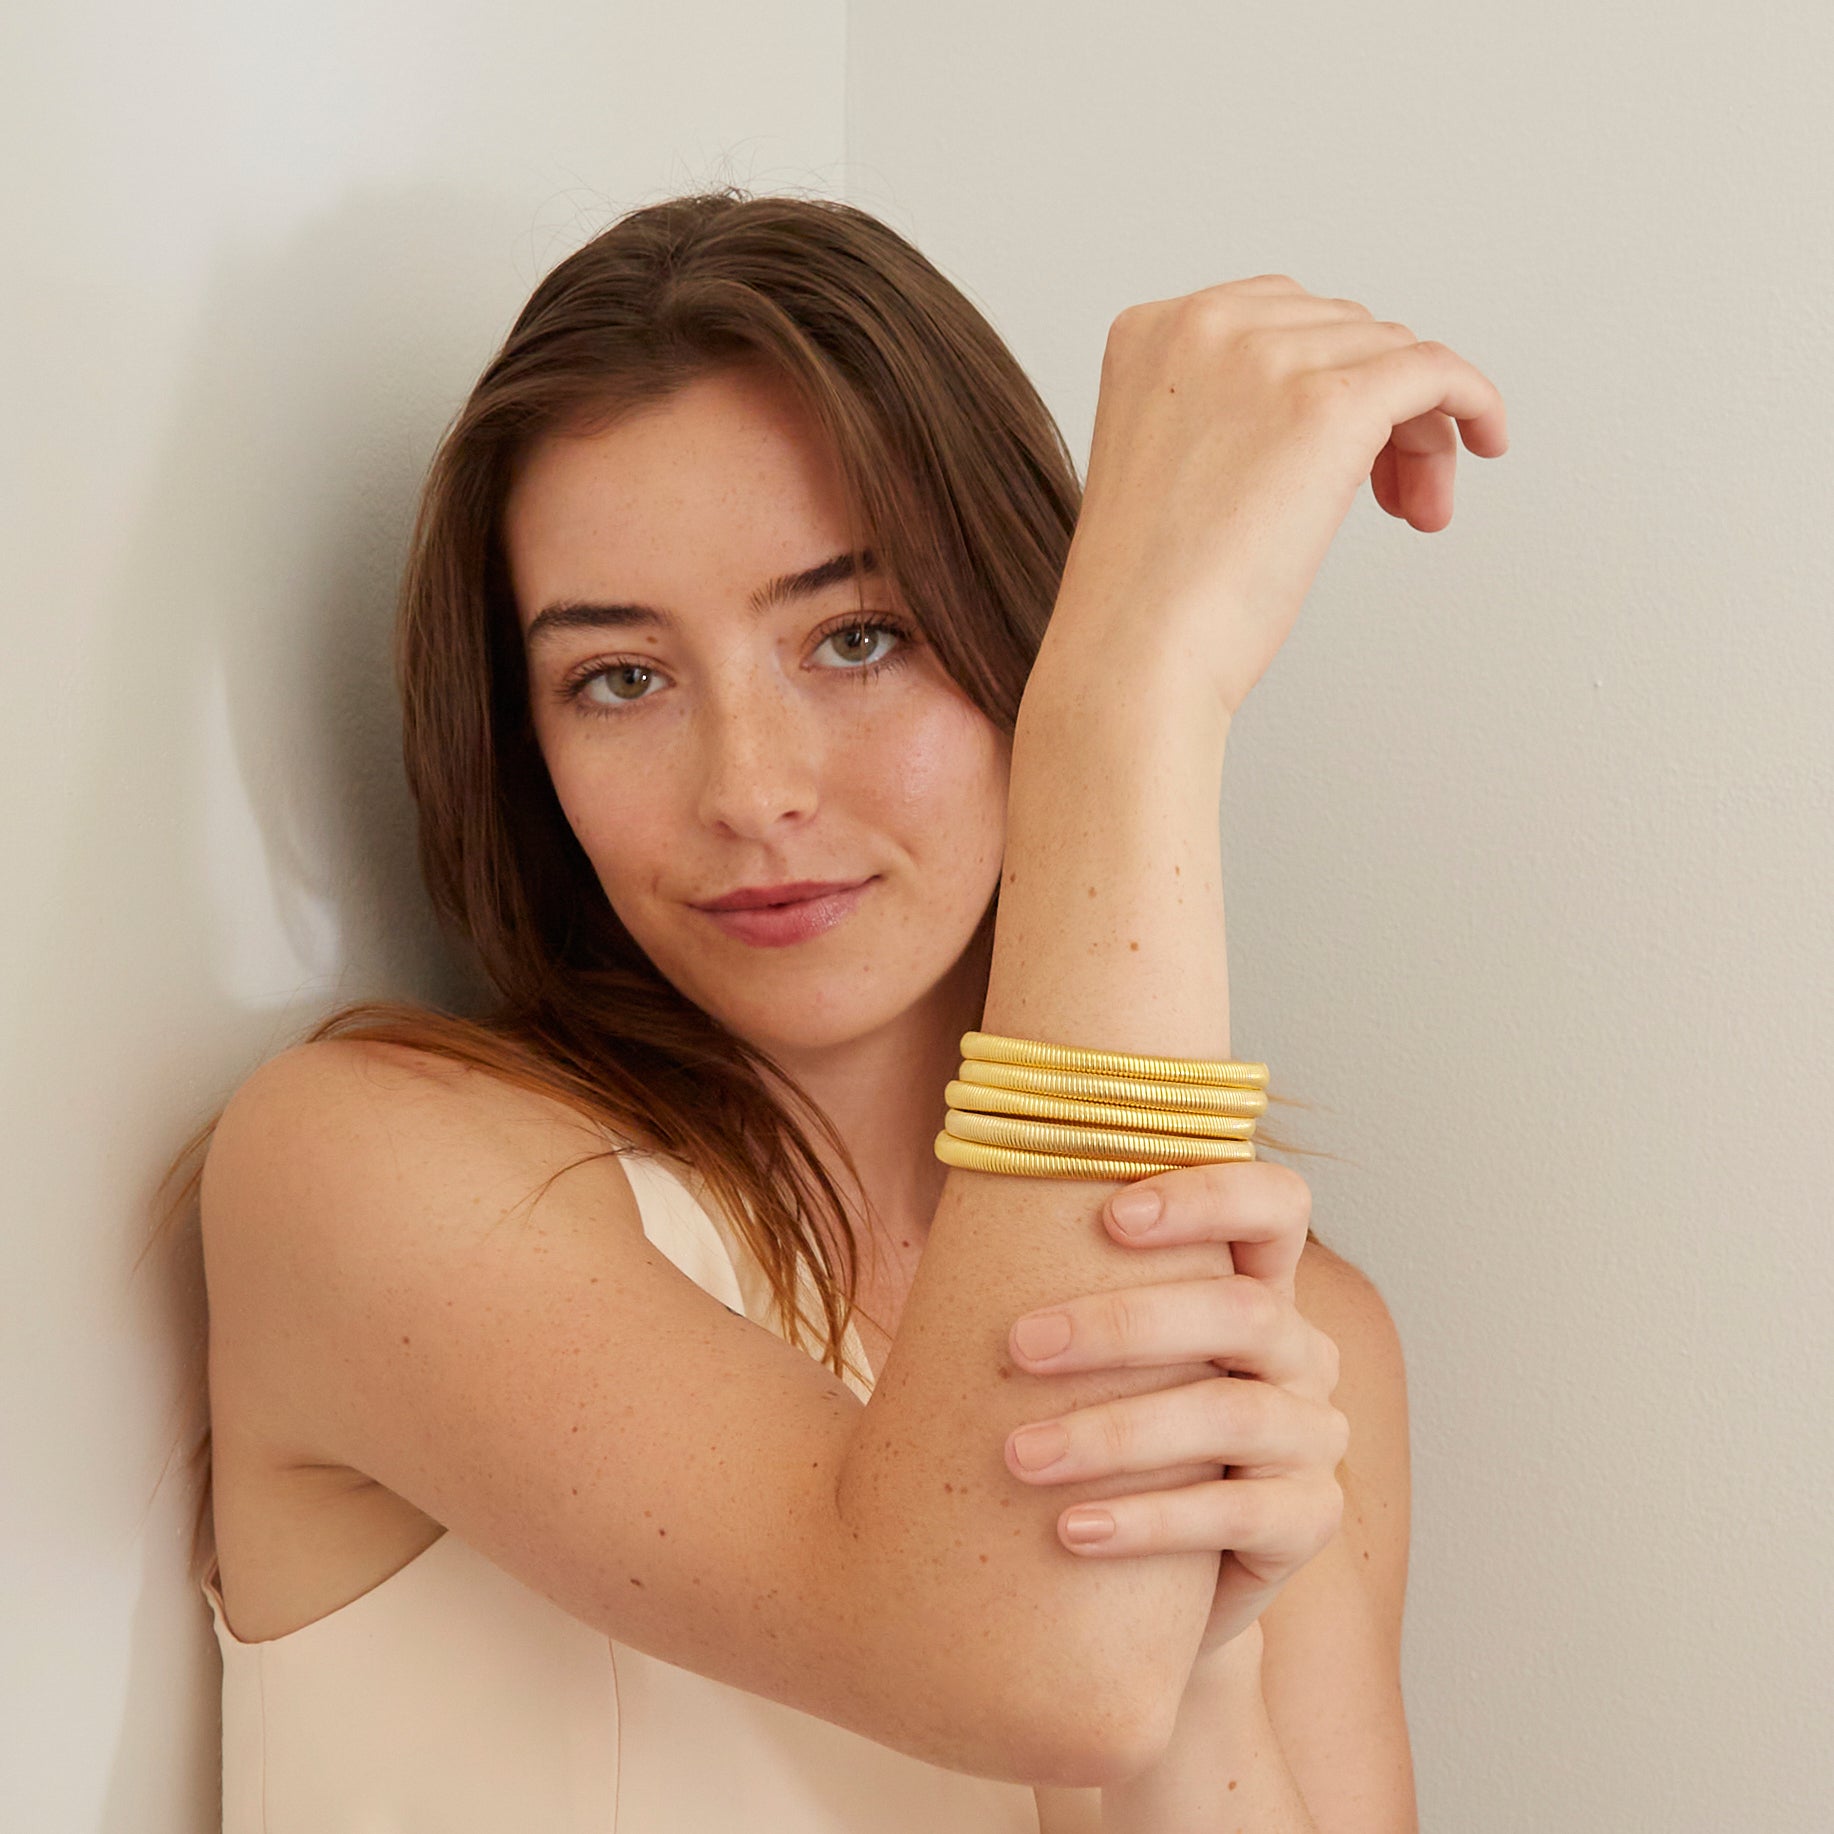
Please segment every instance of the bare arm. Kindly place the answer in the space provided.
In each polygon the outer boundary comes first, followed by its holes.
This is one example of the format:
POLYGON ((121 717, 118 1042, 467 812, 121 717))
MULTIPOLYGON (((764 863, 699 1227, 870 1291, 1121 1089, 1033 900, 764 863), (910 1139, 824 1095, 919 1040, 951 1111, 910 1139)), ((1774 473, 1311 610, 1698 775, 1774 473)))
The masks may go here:
MULTIPOLYGON (((1009 1324, 1036 1303, 1143 1280, 1142 1261, 1109 1242, 1095 1219, 1109 1185, 954 1175, 871 1403, 866 1407, 811 1357, 727 1308, 655 1250, 617 1161, 579 1162, 604 1139, 545 1099, 415 1053, 329 1040, 283 1053, 244 1085, 220 1122, 206 1169, 203 1213, 214 1366, 269 1395, 269 1434, 304 1462, 348 1466, 414 1504, 573 1616, 664 1660, 821 1717, 944 1767, 1037 1784, 1087 1787, 1136 1773, 1163 1749, 1215 1584, 1215 1554, 1109 1566, 1084 1562, 1056 1539, 1063 1490, 1045 1496, 1006 1469, 1002 1442, 1048 1385, 1009 1364, 1009 1324)), ((1227 1054, 1214 810, 1224 731, 1180 710, 1181 682, 1142 675, 1092 733, 1062 683, 1063 640, 1042 661, 1022 716, 989 1023, 1058 1037, 1227 1054), (1130 986, 1141 1004, 1105 1024, 1100 1002, 1130 986), (1086 1008, 1064 998, 1080 975, 1095 992, 1086 1008)), ((1050 1406, 1189 1379, 1208 1365, 1058 1378, 1050 1406)), ((1198 1271, 1228 1270, 1226 1245, 1156 1252, 1153 1279, 1184 1255, 1198 1271)), ((1133 1473, 1078 1495, 1142 1488, 1152 1476, 1133 1473)), ((1220 1474, 1194 1465, 1163 1481, 1220 1474)))
POLYGON ((1280 1744, 1261 1689, 1261 1630, 1257 1623, 1230 1642, 1227 1662, 1207 1671, 1185 1694, 1168 1748, 1150 1769, 1101 1789, 1100 1834, 1211 1834, 1225 1823, 1260 1834, 1319 1834, 1280 1744))
MULTIPOLYGON (((1070 1788, 1130 1778, 1166 1754, 1217 1576, 1215 1553, 1088 1563, 1056 1538, 1065 1504, 1221 1475, 1212 1464, 1041 1491, 1007 1469, 1004 1436, 1021 1421, 1197 1378, 1210 1363, 1036 1379, 1008 1360, 1009 1326, 1021 1312, 1086 1292, 1233 1271, 1226 1244, 1155 1250, 1149 1272, 1095 1221, 1112 1185, 951 1172, 889 1357, 868 1407, 810 1357, 726 1307, 655 1247, 620 1164, 586 1157, 604 1138, 551 1101, 404 1050, 327 1040, 282 1054, 243 1086, 216 1129, 201 1196, 213 1371, 236 1377, 266 1415, 265 1440, 301 1462, 348 1467, 402 1496, 573 1616, 662 1659, 955 1769, 1070 1788)), ((1091 480, 1059 603, 1020 712, 986 1029, 1160 1054, 1231 1056, 1216 814, 1228 717, 1279 644, 1324 542, 1389 427, 1444 402, 1501 450, 1501 418, 1467 366, 1277 276, 1128 312, 1111 335, 1091 480), (1303 323, 1308 366, 1292 370, 1267 331, 1303 323), (1370 351, 1376 368, 1315 366, 1370 351)))
MULTIPOLYGON (((1002 1446, 1010 1429, 1038 1415, 1196 1378, 1202 1365, 1033 1378, 1010 1362, 1007 1331, 1020 1313, 1076 1294, 1232 1269, 1226 1245, 1169 1250, 1149 1268, 1106 1239, 1097 1216, 1114 1183, 998 1176, 952 1168, 888 1360, 844 1461, 839 1500, 859 1558, 878 1564, 913 1616, 968 1625, 1009 1663, 1019 1697, 1061 1703, 1067 1688, 1086 1705, 1087 1784, 1137 1769, 1164 1745, 1209 1606, 1219 1562, 1213 1552, 1110 1565, 1083 1561, 1060 1542, 1055 1520, 1072 1503, 1220 1474, 1220 1467, 1194 1466, 1040 1493, 1008 1471, 1002 1446)), ((1072 620, 1062 604, 1028 687, 1015 736, 1007 847, 984 1029, 1119 1050, 1224 1058, 1231 1053, 1217 811, 1227 720, 1214 695, 1141 630, 1109 637, 1080 607, 1072 620)))
MULTIPOLYGON (((1123 311, 1108 335, 1085 495, 1058 602, 1018 717, 1006 858, 984 1029, 1100 1048, 1224 1058, 1231 1055, 1216 801, 1229 720, 1284 642, 1328 544, 1366 478, 1390 511, 1443 527, 1457 426, 1471 449, 1496 456, 1507 444, 1497 389, 1457 354, 1351 301, 1313 296, 1286 275, 1264 275, 1123 311)), ((1003 1436, 1020 1422, 1195 1379, 1211 1365, 1030 1379, 1007 1360, 1008 1325, 1022 1312, 1087 1292, 1234 1271, 1226 1244, 1188 1249, 1189 1266, 1131 1261, 1095 1220, 1114 1185, 951 1171, 889 1360, 843 1463, 839 1506, 865 1557, 910 1586, 904 1608, 969 1625, 1008 1656, 1016 1701, 1038 1715, 1068 1692, 1082 1699, 1090 1771, 1055 1781, 1107 1783, 1147 1767, 1170 1742, 1219 1571, 1217 1554, 1166 1554, 1149 1561, 1083 1562, 1056 1538, 1055 1519, 1071 1503, 1221 1476, 1215 1465, 1038 1492, 1005 1467, 1003 1436)))

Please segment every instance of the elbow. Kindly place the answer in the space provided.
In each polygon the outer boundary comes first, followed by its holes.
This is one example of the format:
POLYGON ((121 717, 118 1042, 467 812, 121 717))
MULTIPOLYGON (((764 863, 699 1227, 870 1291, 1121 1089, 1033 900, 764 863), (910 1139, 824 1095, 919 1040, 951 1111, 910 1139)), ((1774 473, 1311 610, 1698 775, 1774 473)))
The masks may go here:
POLYGON ((1103 1600, 1104 1611, 1077 1609, 1088 1601, 1061 1597, 1032 1622, 1049 1628, 1049 1641, 1041 1646, 1029 1638, 1024 1662, 1006 1664, 1004 1703, 1024 1702, 1031 1710, 1014 1747, 1030 1765, 1029 1782, 1069 1788, 1095 1788, 1127 1782, 1160 1763, 1173 1744, 1200 1627, 1192 1625, 1188 1644, 1172 1623, 1155 1635, 1144 1600, 1137 1593, 1103 1600), (1190 1652, 1168 1657, 1168 1649, 1190 1652))
POLYGON ((1069 1788, 1100 1788, 1128 1781, 1160 1762, 1171 1744, 1179 1698, 1165 1694, 1166 1677, 1122 1683, 1095 1667, 1069 1668, 1061 1675, 1054 1695, 1019 1735, 1022 1761, 1029 1783, 1069 1788))

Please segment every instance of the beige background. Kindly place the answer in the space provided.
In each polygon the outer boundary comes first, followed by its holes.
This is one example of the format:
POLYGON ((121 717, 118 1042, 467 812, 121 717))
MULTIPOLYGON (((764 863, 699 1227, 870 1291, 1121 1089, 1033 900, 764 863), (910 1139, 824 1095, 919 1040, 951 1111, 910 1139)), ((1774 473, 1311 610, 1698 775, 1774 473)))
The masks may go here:
POLYGON ((198 1831, 215 1815, 215 1649, 182 1561, 191 1497, 160 1474, 198 1299, 181 1263, 130 1268, 157 1167, 251 1066, 343 998, 448 989, 415 881, 387 670, 387 621, 416 486, 437 434, 539 275, 624 208, 709 181, 848 196, 906 231, 990 313, 1085 456, 1103 333, 1123 304, 1274 270, 1454 344, 1505 390, 1512 452, 1462 464, 1452 527, 1428 538, 1358 503, 1295 633, 1235 725, 1223 812, 1237 1047, 1319 1106, 1303 1123, 1319 1233, 1378 1280, 1408 1345, 1417 1491, 1405 1673, 1425 1830, 1823 1830, 1834 1794, 1829 1339, 1834 607, 1830 19, 1822 8, 1534 9, 898 4, 496 6, 341 0, 306 10, 94 0, 0 22, 4 353, 4 981, 4 1612, 0 1752, 8 1823, 43 1834, 198 1831))

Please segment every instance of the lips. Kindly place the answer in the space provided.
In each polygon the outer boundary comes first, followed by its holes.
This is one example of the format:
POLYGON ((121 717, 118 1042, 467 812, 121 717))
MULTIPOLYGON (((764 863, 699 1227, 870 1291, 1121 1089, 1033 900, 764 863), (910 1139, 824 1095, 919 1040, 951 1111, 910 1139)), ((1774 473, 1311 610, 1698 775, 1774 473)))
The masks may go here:
POLYGON ((776 886, 743 888, 696 907, 710 911, 745 910, 791 904, 851 889, 865 881, 809 881, 787 882, 776 886))
POLYGON ((709 920, 728 935, 755 946, 782 947, 807 941, 842 923, 877 883, 876 878, 821 891, 818 895, 783 902, 759 904, 746 908, 724 908, 698 907, 709 920))

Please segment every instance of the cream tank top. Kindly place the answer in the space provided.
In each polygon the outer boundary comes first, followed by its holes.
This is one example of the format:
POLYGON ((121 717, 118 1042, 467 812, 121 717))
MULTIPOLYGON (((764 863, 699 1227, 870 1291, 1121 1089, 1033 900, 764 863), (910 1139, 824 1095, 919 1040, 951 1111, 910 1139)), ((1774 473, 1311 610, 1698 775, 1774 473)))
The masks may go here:
MULTIPOLYGON (((1030 1787, 942 1769, 789 1706, 708 1678, 608 1638, 500 1568, 448 1530, 399 1571, 346 1605, 282 1637, 245 1644, 228 1628, 214 1557, 202 1584, 221 1654, 223 1834, 837 1834, 1040 1834, 1037 1800, 1030 1787)), ((766 1277, 688 1165, 629 1149, 623 1156, 649 1241, 714 1298, 782 1335, 766 1277)), ((844 1381, 864 1401, 871 1393, 868 1361, 849 1325, 844 1381)), ((798 1274, 818 1318, 807 1268, 798 1274)))

